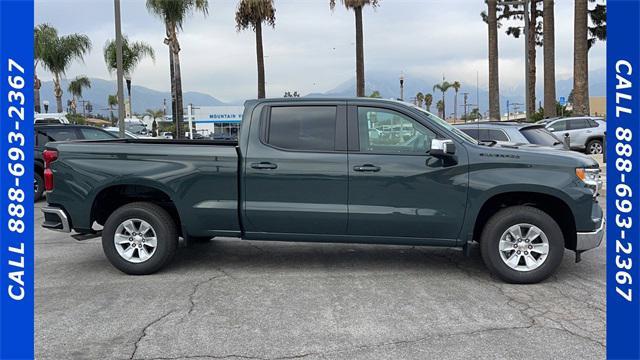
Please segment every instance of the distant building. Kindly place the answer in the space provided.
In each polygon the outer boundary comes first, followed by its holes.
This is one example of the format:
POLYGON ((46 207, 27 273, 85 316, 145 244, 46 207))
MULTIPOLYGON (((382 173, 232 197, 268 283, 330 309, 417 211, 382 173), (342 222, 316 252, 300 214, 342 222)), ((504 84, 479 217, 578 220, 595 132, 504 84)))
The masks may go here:
MULTIPOLYGON (((193 117, 192 121, 195 127, 197 133, 206 137, 218 137, 222 138, 229 137, 233 138, 237 137, 244 110, 244 106, 201 106, 203 107, 194 106, 193 111, 193 117)), ((188 121, 186 114, 185 115, 185 121, 188 121)))
POLYGON ((596 97, 590 97, 589 100, 590 111, 590 115, 595 116, 607 117, 606 116, 606 97, 604 96, 600 96, 596 97))

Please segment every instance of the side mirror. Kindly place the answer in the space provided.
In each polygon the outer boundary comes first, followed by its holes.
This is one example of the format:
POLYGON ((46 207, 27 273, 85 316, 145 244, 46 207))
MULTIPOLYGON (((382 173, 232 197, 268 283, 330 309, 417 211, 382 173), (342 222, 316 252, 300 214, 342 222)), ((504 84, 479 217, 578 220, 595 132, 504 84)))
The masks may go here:
POLYGON ((456 148, 454 142, 451 140, 432 139, 431 148, 429 154, 433 156, 450 156, 455 154, 456 148))

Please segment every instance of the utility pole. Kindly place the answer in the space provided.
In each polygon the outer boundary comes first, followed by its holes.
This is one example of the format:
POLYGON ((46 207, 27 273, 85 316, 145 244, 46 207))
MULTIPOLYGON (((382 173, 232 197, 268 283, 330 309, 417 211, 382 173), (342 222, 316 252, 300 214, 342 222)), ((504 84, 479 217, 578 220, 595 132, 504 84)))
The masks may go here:
POLYGON ((403 101, 404 101, 404 76, 403 72, 401 72, 400 79, 400 100, 403 101))
POLYGON ((121 21, 120 4, 120 0, 114 0, 115 20, 116 44, 117 81, 118 114, 119 134, 119 138, 125 138, 125 113, 124 104, 123 81, 123 64, 122 41, 121 21))

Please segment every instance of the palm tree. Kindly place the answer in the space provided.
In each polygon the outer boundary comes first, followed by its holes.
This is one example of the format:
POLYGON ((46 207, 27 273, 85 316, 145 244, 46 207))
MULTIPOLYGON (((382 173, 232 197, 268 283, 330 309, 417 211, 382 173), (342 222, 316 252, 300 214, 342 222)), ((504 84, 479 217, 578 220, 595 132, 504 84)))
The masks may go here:
MULTIPOLYGON (((128 113, 132 114, 131 83, 131 74, 137 66, 145 57, 150 57, 155 63, 155 53, 152 47, 148 44, 142 41, 136 42, 130 42, 126 36, 122 36, 122 60, 123 72, 127 82, 127 88, 129 100, 128 108, 128 113)), ((115 40, 108 40, 103 48, 105 63, 110 74, 117 70, 116 49, 116 44, 115 40)))
POLYGON ((68 92, 72 95, 72 105, 73 113, 76 113, 77 105, 77 98, 82 98, 82 92, 84 88, 91 88, 91 83, 88 77, 84 76, 78 76, 68 84, 68 92))
POLYGON ((113 113, 113 107, 119 104, 118 103, 117 95, 108 95, 108 105, 110 112, 110 117, 112 125, 116 126, 115 125, 115 121, 113 113))
MULTIPOLYGON (((148 11, 162 19, 165 25, 166 37, 163 42, 168 46, 170 58, 170 68, 172 99, 172 110, 173 118, 176 123, 175 129, 182 129, 183 115, 183 100, 181 80, 180 61, 179 57, 180 47, 177 36, 178 31, 182 29, 184 22, 190 14, 196 11, 201 11, 205 16, 208 12, 208 0, 146 0, 146 6, 148 11)), ((183 138, 182 131, 176 131, 176 138, 183 138)))
POLYGON ((47 35, 39 38, 39 60, 44 68, 53 74, 54 87, 54 91, 56 99, 57 112, 63 112, 62 99, 63 91, 61 85, 61 76, 63 76, 74 60, 78 60, 82 61, 84 56, 91 50, 91 42, 87 35, 79 34, 72 34, 59 37, 55 28, 50 27, 46 32, 47 35))
POLYGON ((381 94, 378 90, 374 90, 369 96, 371 98, 382 98, 381 94))
POLYGON ((587 0, 574 0, 574 82, 573 86, 574 94, 574 102, 573 107, 574 115, 589 115, 588 92, 588 37, 587 33, 588 27, 588 7, 587 0))
MULTIPOLYGON (((433 85, 433 91, 438 91, 442 92, 442 110, 443 118, 446 118, 445 94, 452 86, 452 84, 444 80, 444 78, 443 77, 443 82, 438 84, 433 85)), ((440 109, 438 106, 438 110, 440 111, 440 109)))
POLYGON ((554 0, 543 0, 543 47, 544 53, 543 57, 544 75, 544 117, 548 118, 557 116, 556 101, 555 68, 555 54, 554 5, 555 7, 554 0))
POLYGON ((416 95, 416 100, 417 104, 416 105, 421 108, 424 101, 425 100, 424 95, 422 92, 418 92, 416 95))
POLYGON ((459 81, 454 81, 451 85, 455 92, 454 103, 454 120, 457 119, 457 96, 461 85, 459 81))
POLYGON ((497 0, 487 0, 487 12, 486 21, 488 25, 488 41, 489 73, 489 108, 490 118, 495 119, 500 119, 500 107, 499 88, 498 43, 497 28, 498 30, 497 11, 497 0))
POLYGON ((275 10, 273 0, 241 0, 239 4, 235 15, 236 27, 237 31, 245 30, 250 27, 255 32, 256 40, 256 48, 258 79, 258 98, 264 98, 266 93, 265 88, 265 76, 262 31, 262 23, 264 22, 272 27, 275 27, 275 10))
POLYGON ((150 116, 153 121, 152 122, 152 131, 153 137, 156 137, 157 135, 158 128, 157 119, 164 119, 164 111, 161 109, 155 110, 151 109, 147 109, 145 113, 145 115, 146 115, 150 116))
POLYGON ((37 67, 44 57, 47 48, 46 44, 52 41, 51 39, 57 37, 57 32, 55 28, 46 23, 37 25, 34 29, 34 102, 35 112, 41 113, 40 95, 41 82, 37 75, 37 67))
MULTIPOLYGON (((365 84, 364 61, 363 27, 362 10, 364 6, 369 5, 375 8, 379 5, 379 0, 339 0, 347 9, 353 9, 355 15, 356 35, 356 92, 358 97, 365 97, 365 84)), ((336 0, 330 0, 330 7, 333 11, 336 5, 336 0)))
POLYGON ((443 115, 445 110, 445 105, 444 100, 438 100, 437 104, 436 105, 438 112, 439 116, 443 118, 444 120, 445 116, 443 115))
POLYGON ((424 97, 425 105, 427 111, 430 111, 430 107, 432 106, 433 100, 433 96, 431 93, 427 93, 424 97))

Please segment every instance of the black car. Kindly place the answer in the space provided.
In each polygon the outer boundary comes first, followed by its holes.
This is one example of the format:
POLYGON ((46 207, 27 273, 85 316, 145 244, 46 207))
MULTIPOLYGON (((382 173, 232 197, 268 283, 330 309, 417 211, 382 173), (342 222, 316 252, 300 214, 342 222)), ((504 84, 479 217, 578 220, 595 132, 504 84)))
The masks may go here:
POLYGON ((46 144, 50 142, 76 140, 92 140, 113 139, 118 137, 109 132, 96 127, 81 125, 60 124, 52 125, 40 125, 36 124, 34 127, 35 136, 34 163, 34 201, 38 201, 42 196, 44 192, 44 162, 42 153, 46 144))

